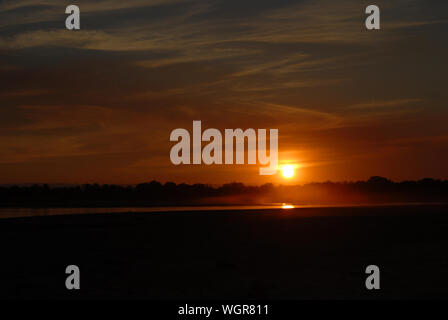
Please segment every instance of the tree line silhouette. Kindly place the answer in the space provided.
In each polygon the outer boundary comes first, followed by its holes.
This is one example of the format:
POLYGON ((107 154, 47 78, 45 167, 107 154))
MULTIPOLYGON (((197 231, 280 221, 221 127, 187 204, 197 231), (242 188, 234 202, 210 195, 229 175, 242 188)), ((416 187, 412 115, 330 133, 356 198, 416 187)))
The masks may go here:
POLYGON ((248 186, 241 183, 231 183, 216 187, 205 184, 177 184, 172 182, 162 183, 155 181, 129 186, 105 184, 90 184, 58 187, 45 184, 40 185, 20 186, 16 185, 0 187, 0 207, 66 206, 154 206, 177 205, 256 204, 278 203, 315 204, 400 202, 446 202, 448 198, 448 180, 440 180, 428 178, 416 181, 410 181, 394 182, 386 178, 375 176, 366 181, 346 182, 324 182, 293 186, 266 184, 259 186, 248 186))

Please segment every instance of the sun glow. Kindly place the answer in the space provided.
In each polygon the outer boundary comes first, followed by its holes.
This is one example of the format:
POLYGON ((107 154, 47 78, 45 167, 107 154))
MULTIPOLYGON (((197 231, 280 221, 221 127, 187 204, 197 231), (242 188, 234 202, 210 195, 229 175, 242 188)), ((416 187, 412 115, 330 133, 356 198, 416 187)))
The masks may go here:
POLYGON ((282 173, 283 177, 289 179, 293 177, 295 173, 295 167, 293 165, 287 164, 288 165, 283 165, 281 168, 282 173))

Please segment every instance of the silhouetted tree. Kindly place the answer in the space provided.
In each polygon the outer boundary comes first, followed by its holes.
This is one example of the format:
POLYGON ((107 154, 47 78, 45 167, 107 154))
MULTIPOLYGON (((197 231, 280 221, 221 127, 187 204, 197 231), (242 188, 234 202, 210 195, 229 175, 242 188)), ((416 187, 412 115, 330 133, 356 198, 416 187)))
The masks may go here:
POLYGON ((167 182, 163 184, 157 181, 153 181, 132 186, 88 184, 77 186, 54 187, 46 185, 16 186, 6 186, 0 187, 0 206, 141 206, 202 204, 207 203, 208 199, 221 199, 226 202, 226 197, 240 197, 238 201, 254 203, 258 199, 275 202, 318 203, 347 202, 416 202, 429 201, 446 202, 448 198, 448 181, 428 178, 417 181, 404 181, 396 183, 384 177, 374 176, 365 181, 347 182, 338 183, 334 182, 312 183, 294 186, 275 186, 271 184, 265 184, 261 186, 247 186, 236 182, 214 187, 204 184, 177 184, 173 182, 167 182))

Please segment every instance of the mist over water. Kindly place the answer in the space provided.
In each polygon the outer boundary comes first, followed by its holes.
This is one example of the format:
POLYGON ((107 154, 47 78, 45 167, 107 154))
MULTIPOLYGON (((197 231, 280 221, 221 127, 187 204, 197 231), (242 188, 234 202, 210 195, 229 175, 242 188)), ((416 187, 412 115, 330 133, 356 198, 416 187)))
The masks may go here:
MULTIPOLYGON (((45 216, 72 215, 95 214, 139 213, 158 213, 181 212, 187 213, 202 212, 220 212, 224 211, 230 213, 240 213, 243 211, 255 211, 253 213, 265 213, 274 211, 278 212, 285 211, 292 211, 297 212, 301 209, 310 208, 324 208, 326 213, 330 212, 332 208, 336 208, 365 207, 369 208, 399 206, 439 205, 444 204, 439 202, 429 203, 424 203, 416 202, 414 203, 392 203, 370 204, 340 204, 330 205, 324 204, 318 205, 314 204, 310 205, 302 205, 286 203, 280 203, 260 205, 239 205, 201 206, 174 206, 152 207, 97 207, 93 208, 83 207, 47 208, 0 208, 0 219, 5 218, 15 218, 45 216)), ((321 215, 321 212, 316 215, 321 215)))

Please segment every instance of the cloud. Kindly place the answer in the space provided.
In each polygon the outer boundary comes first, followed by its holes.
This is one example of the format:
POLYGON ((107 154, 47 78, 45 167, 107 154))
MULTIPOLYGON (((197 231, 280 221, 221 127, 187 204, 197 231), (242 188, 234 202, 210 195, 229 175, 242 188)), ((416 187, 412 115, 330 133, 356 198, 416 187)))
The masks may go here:
MULTIPOLYGON (((364 25, 366 2, 357 0, 287 1, 221 0, 199 1, 161 0, 157 1, 129 0, 78 1, 81 11, 81 31, 64 30, 65 5, 58 0, 17 0, 0 2, 0 69, 6 75, 2 80, 0 117, 1 127, 0 147, 4 153, 0 162, 37 162, 44 158, 59 159, 50 163, 75 164, 86 156, 110 173, 118 169, 103 164, 107 159, 121 153, 122 171, 139 178, 139 169, 146 167, 148 176, 157 168, 168 167, 169 134, 172 129, 182 127, 190 129, 192 120, 201 119, 206 126, 221 128, 280 128, 282 151, 311 164, 328 164, 382 152, 387 140, 413 138, 416 127, 426 131, 440 127, 434 136, 445 136, 440 119, 446 103, 444 87, 446 51, 444 12, 421 0, 377 1, 382 11, 382 31, 367 32, 364 25), (439 97, 437 106, 423 97, 439 97), (431 114, 431 120, 422 117, 431 114)), ((38 171, 30 164, 27 172, 38 171)))
POLYGON ((0 147, 5 153, 0 162, 5 163, 27 162, 45 158, 61 158, 117 154, 132 154, 139 153, 143 156, 148 157, 152 154, 158 154, 158 149, 164 148, 168 140, 156 133, 167 126, 162 120, 156 123, 152 122, 154 115, 127 110, 109 108, 101 106, 83 105, 67 107, 59 106, 30 105, 19 107, 26 122, 9 130, 8 134, 0 137, 0 147), (151 130, 148 130, 148 124, 151 124, 151 130), (165 143, 160 143, 161 138, 165 143))
MULTIPOLYGON (((84 11, 89 12, 115 10, 131 8, 145 7, 177 3, 186 0, 129 0, 125 1, 117 0, 102 0, 92 1, 80 0, 76 2, 84 11)), ((0 5, 0 12, 15 10, 28 7, 34 7, 38 6, 45 7, 60 7, 62 3, 58 0, 4 0, 0 5)))
POLYGON ((65 30, 55 30, 51 31, 34 31, 20 34, 7 38, 0 39, 0 47, 8 49, 21 49, 37 47, 71 47, 84 49, 101 50, 117 50, 121 51, 144 50, 155 49, 159 48, 157 41, 145 39, 139 39, 138 37, 130 38, 118 35, 114 35, 101 31, 85 31, 81 30, 76 32, 72 32, 65 30))
POLYGON ((21 97, 36 96, 48 94, 52 92, 51 90, 45 89, 32 89, 30 90, 26 90, 10 91, 0 92, 0 97, 21 97))
MULTIPOLYGON (((114 0, 80 2, 81 12, 90 19, 94 19, 93 14, 99 14, 95 29, 87 29, 76 32, 67 32, 61 23, 61 29, 43 28, 36 30, 11 34, 3 34, 0 40, 0 46, 10 49, 30 48, 47 45, 88 49, 126 51, 176 47, 185 50, 184 59, 189 60, 203 48, 209 48, 227 43, 250 43, 254 42, 271 43, 335 43, 373 44, 379 41, 392 41, 391 34, 385 34, 381 37, 371 37, 366 31, 363 23, 364 17, 364 7, 362 3, 351 1, 334 1, 326 0, 311 2, 300 2, 279 8, 262 10, 256 17, 227 19, 221 17, 217 2, 169 0, 146 1, 142 0, 120 1, 114 0), (183 11, 167 11, 164 18, 140 20, 131 22, 136 9, 163 6, 175 7, 182 4, 183 11), (107 11, 121 11, 120 21, 106 15, 107 11)), ((65 17, 65 13, 60 11, 61 7, 60 0, 22 1, 7 1, 0 5, 0 11, 4 16, 3 21, 7 21, 9 16, 14 16, 7 25, 19 25, 25 23, 48 21, 58 21, 65 17), (36 11, 31 14, 15 16, 13 10, 32 8, 36 11)), ((389 26, 393 29, 445 22, 447 20, 411 20, 396 20, 389 26)), ((384 3, 382 7, 394 12, 400 10, 401 0, 394 5, 384 3)))
POLYGON ((369 102, 365 102, 353 105, 348 106, 347 108, 354 109, 363 109, 382 108, 401 107, 403 106, 414 105, 415 103, 424 101, 423 99, 409 98, 407 99, 403 99, 381 100, 374 100, 369 102))

